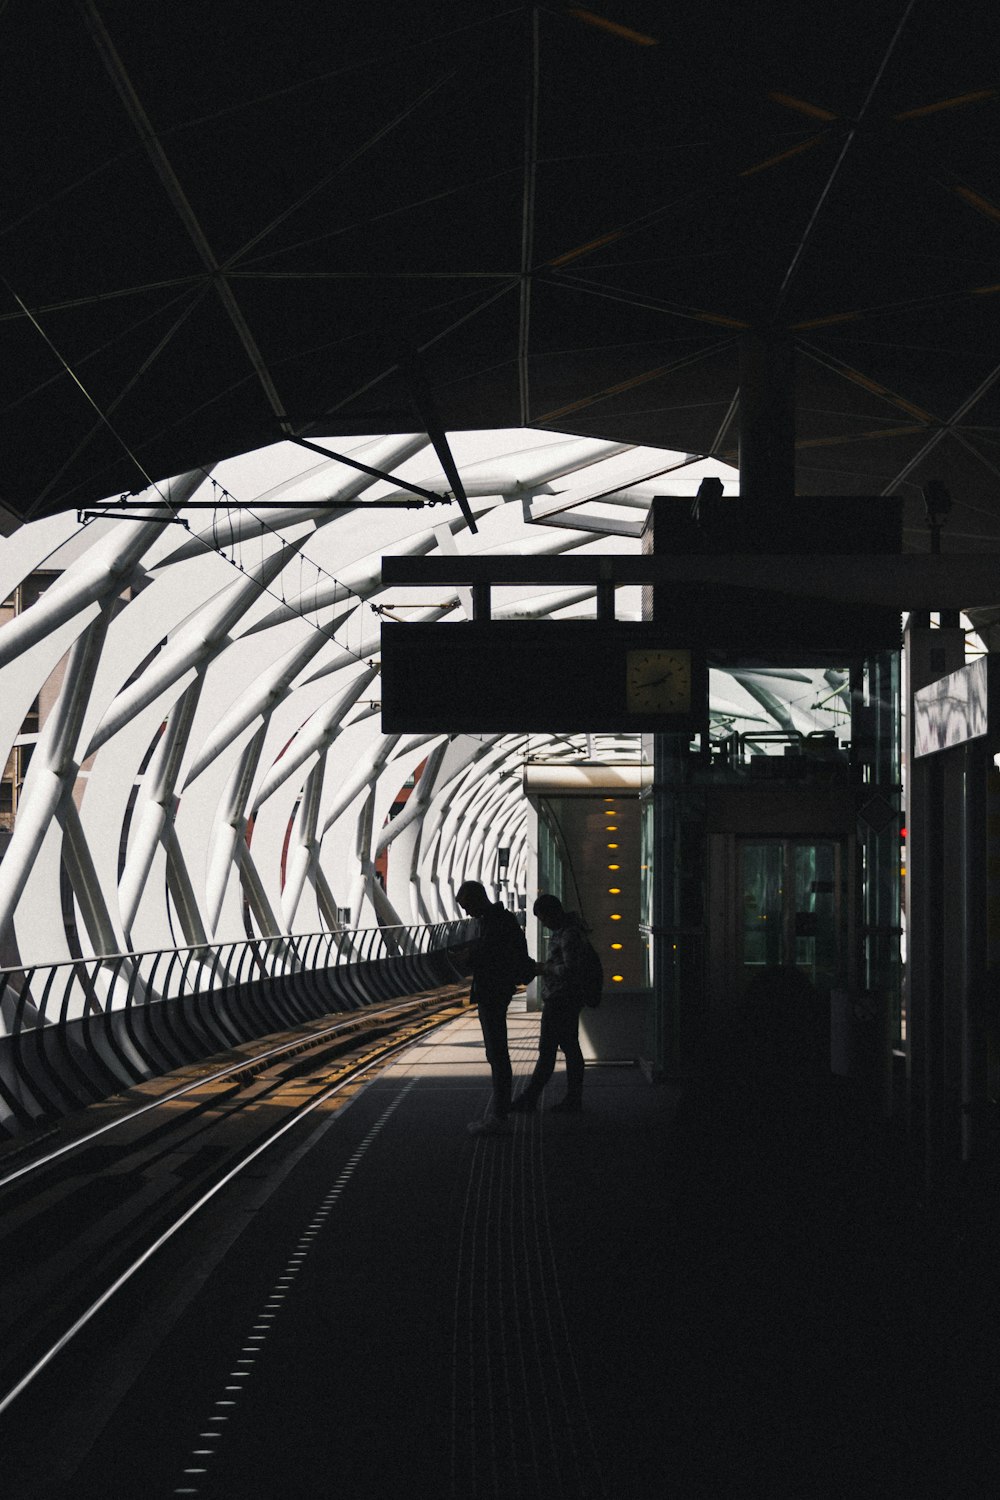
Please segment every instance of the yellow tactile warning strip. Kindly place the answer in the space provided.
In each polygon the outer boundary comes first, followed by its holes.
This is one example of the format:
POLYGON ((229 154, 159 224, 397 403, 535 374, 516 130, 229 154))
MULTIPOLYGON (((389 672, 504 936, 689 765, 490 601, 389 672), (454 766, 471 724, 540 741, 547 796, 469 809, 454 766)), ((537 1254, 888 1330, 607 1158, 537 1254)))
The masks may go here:
MULTIPOLYGON (((545 1110, 512 1117, 509 1136, 471 1137, 457 1188, 462 1201, 458 1242, 442 1249, 454 1259, 450 1403, 451 1495, 560 1494, 595 1498, 607 1495, 563 1304, 560 1263, 549 1217, 545 1149, 545 1110)), ((468 1078, 472 1117, 489 1107, 489 1076, 477 1017, 471 1012, 392 1063, 391 1070, 426 1088, 468 1078)), ((516 1090, 530 1072, 537 1054, 538 1016, 526 1014, 515 1004, 509 1016, 508 1033, 516 1090)), ((561 1059, 548 1093, 554 1100, 562 1087, 561 1059)))
MULTIPOLYGON (((563 1302, 561 1261, 548 1213, 544 1113, 512 1117, 511 1134, 493 1139, 467 1136, 464 1125, 488 1109, 491 1088, 478 1019, 468 1008, 447 1025, 423 1036, 378 1072, 386 1102, 289 1242, 266 1292, 227 1355, 226 1371, 191 1436, 170 1492, 178 1496, 209 1496, 232 1477, 234 1423, 244 1424, 256 1398, 257 1374, 274 1377, 267 1368, 269 1343, 288 1335, 283 1321, 307 1289, 299 1284, 330 1257, 328 1232, 357 1233, 350 1210, 374 1201, 404 1215, 393 1229, 404 1238, 409 1232, 396 1177, 400 1142, 420 1138, 420 1105, 427 1111, 428 1094, 441 1093, 441 1104, 431 1104, 432 1119, 448 1123, 438 1170, 448 1161, 458 1173, 451 1190, 456 1212, 435 1247, 451 1285, 439 1309, 451 1368, 411 1371, 414 1380, 440 1382, 444 1428, 440 1494, 463 1500, 472 1495, 570 1494, 591 1500, 607 1496, 563 1302), (381 1158, 368 1161, 368 1150, 392 1116, 394 1136, 383 1142, 381 1158)), ((508 1021, 516 1090, 535 1064, 539 1019, 516 1002, 508 1021)), ((373 1264, 373 1285, 384 1274, 373 1264)))
MULTIPOLYGON (((516 1117, 513 1138, 477 1138, 467 1168, 460 1242, 457 1248, 453 1318, 451 1495, 530 1493, 530 1482, 540 1486, 539 1493, 601 1496, 606 1493, 563 1305, 560 1267, 550 1221, 546 1185, 545 1110, 516 1117)), ((511 1052, 516 1074, 531 1071, 537 1047, 537 1016, 510 1021, 511 1052)), ((558 1069, 554 1089, 562 1087, 558 1069)))

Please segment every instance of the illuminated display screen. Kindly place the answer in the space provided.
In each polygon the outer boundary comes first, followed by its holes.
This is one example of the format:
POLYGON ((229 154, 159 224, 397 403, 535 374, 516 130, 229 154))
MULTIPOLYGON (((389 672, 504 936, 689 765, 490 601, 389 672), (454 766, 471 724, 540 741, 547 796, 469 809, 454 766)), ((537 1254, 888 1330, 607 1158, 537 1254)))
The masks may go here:
POLYGON ((988 664, 986 656, 917 691, 914 696, 914 755, 921 756, 951 748, 988 733, 988 664))

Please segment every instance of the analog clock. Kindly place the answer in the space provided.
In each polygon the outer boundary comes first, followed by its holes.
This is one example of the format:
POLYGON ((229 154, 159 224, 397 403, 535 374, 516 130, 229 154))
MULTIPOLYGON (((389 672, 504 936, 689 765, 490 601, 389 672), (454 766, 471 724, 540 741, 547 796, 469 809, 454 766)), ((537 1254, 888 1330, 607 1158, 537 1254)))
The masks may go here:
POLYGON ((629 713, 686 714, 692 710, 692 663, 690 650, 674 648, 639 648, 626 651, 626 706, 629 713))

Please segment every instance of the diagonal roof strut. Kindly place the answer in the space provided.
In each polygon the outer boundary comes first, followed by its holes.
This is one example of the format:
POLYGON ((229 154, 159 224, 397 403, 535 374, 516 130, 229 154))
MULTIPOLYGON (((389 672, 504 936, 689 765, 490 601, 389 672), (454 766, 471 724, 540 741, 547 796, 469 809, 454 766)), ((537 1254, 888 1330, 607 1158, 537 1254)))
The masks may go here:
POLYGON ((274 412, 283 421, 284 407, 262 354, 196 215, 136 92, 126 69, 92 0, 78 0, 83 19, 131 121, 175 210, 183 223, 203 263, 212 276, 215 288, 274 412))
MULTIPOLYGON (((306 438, 288 434, 287 440, 374 477, 382 479, 419 496, 432 504, 447 503, 447 497, 402 479, 382 469, 368 465, 358 460, 326 448, 306 438)), ((465 499, 463 489, 462 498, 465 499)), ((472 529, 476 529, 473 522, 472 529)))

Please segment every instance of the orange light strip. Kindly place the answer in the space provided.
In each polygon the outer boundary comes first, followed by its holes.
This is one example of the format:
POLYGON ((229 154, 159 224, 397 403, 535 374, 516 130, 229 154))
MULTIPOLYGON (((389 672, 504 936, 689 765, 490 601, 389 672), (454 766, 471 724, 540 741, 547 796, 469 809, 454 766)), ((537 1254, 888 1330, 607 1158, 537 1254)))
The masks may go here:
POLYGON ((829 446, 848 445, 855 442, 898 437, 927 431, 926 423, 900 425, 887 428, 866 431, 851 435, 797 440, 794 449, 820 448, 829 446))
POLYGON ((986 216, 996 221, 1000 221, 1000 209, 988 199, 963 185, 958 185, 952 190, 961 198, 986 216))
POLYGON ((660 377, 672 368, 668 365, 664 365, 580 399, 563 407, 531 419, 535 425, 550 422, 602 400, 631 389, 660 377))
POLYGON ((932 424, 936 422, 935 417, 882 385, 878 382, 849 366, 838 363, 838 371, 859 386, 885 399, 922 422, 932 424))
POLYGON ((693 315, 697 320, 704 321, 721 326, 742 329, 747 329, 751 326, 748 322, 718 314, 699 313, 693 315))
POLYGON ((617 230, 598 237, 546 262, 549 267, 560 267, 592 250, 619 239, 622 234, 623 230, 617 230))
POLYGON ((831 325, 860 318, 862 315, 859 310, 829 315, 824 317, 801 322, 791 325, 792 331, 802 331, 831 325))
POLYGON ((567 6, 567 14, 583 23, 606 31, 623 39, 642 46, 654 46, 659 44, 657 39, 600 16, 588 10, 567 6))
POLYGON ((952 97, 906 111, 897 113, 893 117, 895 121, 900 121, 923 117, 938 112, 997 97, 998 90, 993 89, 984 89, 952 97))
POLYGON ((826 137, 818 135, 741 171, 738 176, 745 178, 770 168, 813 147, 826 137))
POLYGON ((779 91, 769 91, 768 97, 775 102, 809 116, 829 122, 837 121, 838 115, 822 107, 815 105, 779 91))

